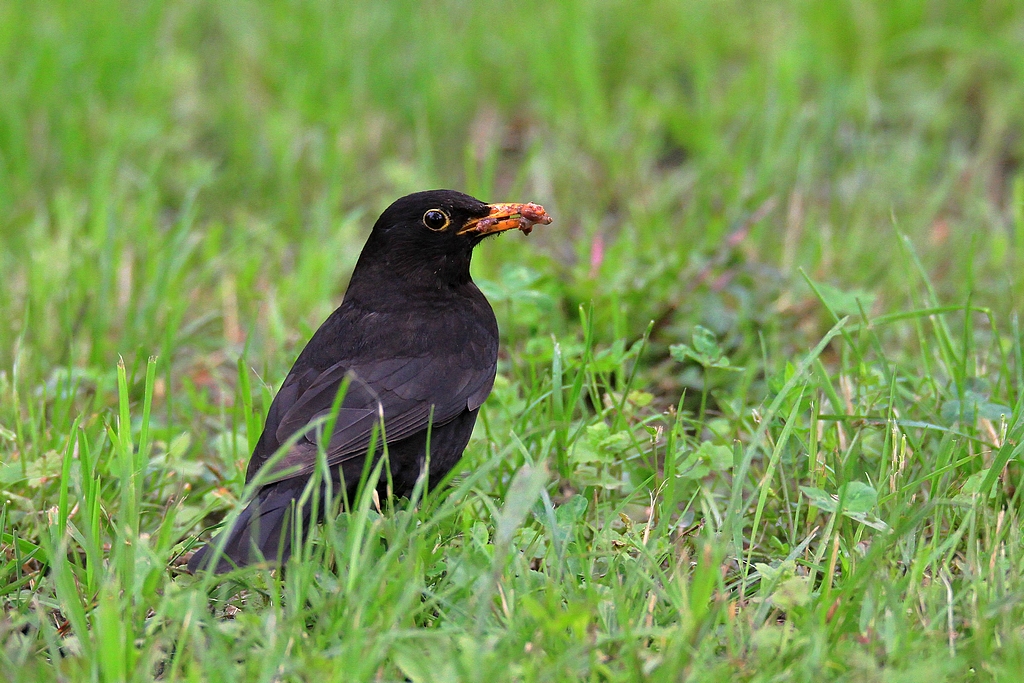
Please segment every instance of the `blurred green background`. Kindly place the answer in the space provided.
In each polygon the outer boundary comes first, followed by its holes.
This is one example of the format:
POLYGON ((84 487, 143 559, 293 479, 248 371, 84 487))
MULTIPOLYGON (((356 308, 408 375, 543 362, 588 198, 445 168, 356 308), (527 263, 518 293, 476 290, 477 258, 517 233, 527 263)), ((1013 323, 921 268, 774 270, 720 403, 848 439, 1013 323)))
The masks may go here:
MULTIPOLYGON (((15 680, 120 680, 133 677, 300 680, 307 676, 421 680, 996 680, 1023 666, 1019 505, 1022 367, 1016 314, 1024 289, 1024 4, 1013 0, 791 0, 374 2, 286 1, 43 2, 0 0, 0 594, 9 623, 0 626, 4 670, 15 680), (167 568, 197 533, 236 503, 247 451, 269 399, 302 344, 337 304, 372 220, 399 195, 435 187, 457 188, 487 201, 538 201, 555 224, 482 244, 473 271, 494 305, 504 336, 499 381, 466 460, 478 487, 422 512, 423 528, 372 513, 375 544, 416 548, 418 563, 389 564, 384 550, 352 546, 365 571, 331 565, 345 589, 314 572, 240 579, 251 593, 219 593, 217 619, 204 608, 210 587, 167 568), (491 579, 501 596, 491 614, 474 602, 491 579), (840 503, 856 486, 865 497, 854 510, 840 503), (221 600, 243 615, 226 621, 221 600), (846 327, 815 346, 846 315, 846 327)), ((319 542, 328 549, 344 545, 333 529, 319 542)))
MULTIPOLYGON (((221 309, 225 286, 237 297, 239 325, 263 327, 258 301, 277 296, 285 329, 319 320, 339 293, 372 217, 401 194, 429 187, 457 187, 489 201, 523 199, 545 203, 559 221, 526 244, 510 239, 478 256, 480 274, 495 278, 501 263, 518 263, 561 279, 570 302, 618 298, 628 317, 629 334, 692 298, 694 264, 718 253, 730 232, 756 216, 740 246, 756 315, 799 282, 796 266, 837 287, 871 289, 880 312, 906 305, 907 263, 895 247, 897 231, 908 234, 950 302, 969 295, 1004 312, 1012 309, 1020 286, 1024 70, 1020 6, 1014 2, 718 2, 426 3, 7 3, 0 7, 0 213, 6 293, 0 314, 6 339, 23 333, 43 357, 107 365, 116 353, 160 351, 154 344, 221 309), (595 239, 604 244, 603 263, 592 267, 595 239)), ((11 366, 12 343, 0 355, 11 366)))

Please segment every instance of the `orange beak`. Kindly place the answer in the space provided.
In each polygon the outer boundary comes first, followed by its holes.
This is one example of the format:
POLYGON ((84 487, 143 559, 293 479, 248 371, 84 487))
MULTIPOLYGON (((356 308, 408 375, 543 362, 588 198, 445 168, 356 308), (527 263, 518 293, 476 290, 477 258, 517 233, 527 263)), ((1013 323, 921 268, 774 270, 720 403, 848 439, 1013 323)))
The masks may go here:
POLYGON ((515 203, 499 203, 490 205, 490 212, 487 216, 470 220, 457 234, 473 234, 482 236, 513 229, 523 230, 524 234, 529 234, 535 224, 549 224, 553 221, 541 205, 530 203, 523 204, 515 203))

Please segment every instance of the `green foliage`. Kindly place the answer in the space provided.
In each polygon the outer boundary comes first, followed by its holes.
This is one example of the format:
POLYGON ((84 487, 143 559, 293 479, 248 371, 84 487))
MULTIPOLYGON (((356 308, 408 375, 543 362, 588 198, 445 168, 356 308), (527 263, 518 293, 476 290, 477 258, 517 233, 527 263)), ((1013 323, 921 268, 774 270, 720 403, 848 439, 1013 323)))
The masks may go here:
POLYGON ((670 346, 670 354, 676 360, 682 362, 691 360, 706 368, 716 368, 734 370, 742 370, 730 367, 730 361, 716 341, 712 332, 701 326, 697 326, 693 332, 692 347, 685 344, 678 344, 670 346))
POLYGON ((397 2, 0 2, 0 624, 0 680, 232 680, 701 680, 1015 680, 1024 664, 1024 551, 1021 526, 1024 360, 1016 305, 1024 296, 1024 60, 1021 3, 918 0, 748 3, 740 0, 397 2), (540 201, 556 219, 554 225, 485 242, 476 253, 473 274, 494 305, 504 337, 498 377, 462 465, 443 489, 408 501, 355 500, 354 510, 312 531, 286 571, 191 577, 179 568, 198 535, 240 509, 246 459, 276 388, 298 349, 337 302, 371 220, 399 194, 445 185, 493 200, 540 201))

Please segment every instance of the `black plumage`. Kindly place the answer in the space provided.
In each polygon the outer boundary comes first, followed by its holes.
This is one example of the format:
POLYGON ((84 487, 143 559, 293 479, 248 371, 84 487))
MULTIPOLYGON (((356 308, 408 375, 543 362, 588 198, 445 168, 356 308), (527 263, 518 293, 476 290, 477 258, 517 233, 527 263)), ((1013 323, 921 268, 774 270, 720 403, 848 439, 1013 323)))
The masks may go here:
MULTIPOLYGON (((424 467, 429 426, 429 482, 436 484, 457 463, 472 433, 479 407, 491 391, 497 364, 498 330, 494 313, 468 273, 473 248, 488 235, 516 227, 528 233, 534 223, 551 223, 543 208, 533 204, 487 204, 459 192, 441 190, 415 193, 395 201, 377 220, 359 257, 341 306, 322 324, 299 355, 269 409, 264 428, 245 473, 248 484, 289 439, 302 433, 263 476, 266 481, 228 531, 217 573, 262 560, 277 563, 290 555, 292 516, 297 510, 306 526, 311 522, 309 508, 296 505, 316 466, 318 448, 322 444, 335 481, 344 481, 352 501, 376 430, 378 444, 386 439, 393 492, 400 497, 411 493, 424 467), (329 440, 313 424, 329 415, 339 389, 347 377, 348 386, 329 440)), ((189 571, 208 567, 211 550, 221 542, 218 536, 189 559, 189 571)), ((378 484, 383 494, 386 477, 378 484)))

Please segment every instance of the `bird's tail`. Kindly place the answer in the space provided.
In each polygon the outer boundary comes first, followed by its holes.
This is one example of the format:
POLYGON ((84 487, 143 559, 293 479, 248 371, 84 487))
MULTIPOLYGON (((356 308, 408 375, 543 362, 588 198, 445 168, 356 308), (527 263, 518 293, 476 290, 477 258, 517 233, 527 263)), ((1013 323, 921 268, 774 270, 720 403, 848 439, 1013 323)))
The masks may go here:
MULTIPOLYGON (((302 479, 298 481, 282 481, 263 488, 240 514, 231 527, 214 537, 208 544, 196 551, 188 562, 188 570, 193 573, 201 569, 208 570, 215 549, 221 544, 223 534, 227 535, 222 552, 213 571, 218 574, 259 562, 284 563, 291 554, 294 516, 306 482, 302 479)), ((309 509, 299 509, 298 513, 302 515, 303 528, 308 528, 309 509)))

